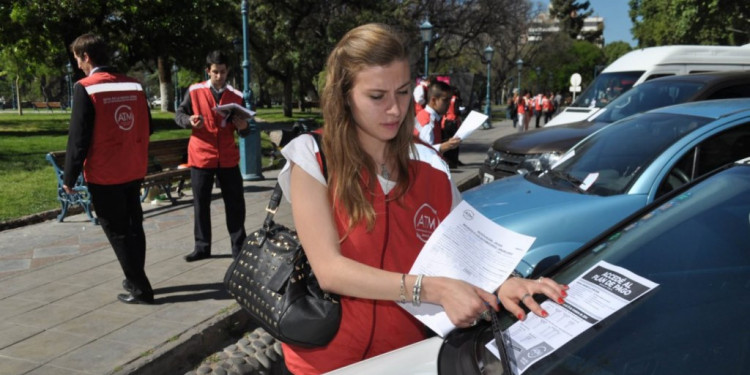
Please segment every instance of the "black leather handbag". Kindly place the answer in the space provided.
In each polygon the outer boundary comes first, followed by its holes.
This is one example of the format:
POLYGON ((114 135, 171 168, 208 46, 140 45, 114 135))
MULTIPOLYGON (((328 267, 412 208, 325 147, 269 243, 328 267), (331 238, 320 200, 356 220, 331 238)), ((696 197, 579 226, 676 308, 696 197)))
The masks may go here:
MULTIPOLYGON (((338 296, 326 293, 320 289, 297 236, 296 231, 274 222, 274 215, 282 197, 281 186, 277 184, 266 209, 268 213, 262 228, 249 235, 237 258, 233 261, 226 273, 224 283, 228 291, 251 316, 252 320, 277 339, 285 343, 308 347, 315 347, 327 345, 338 331, 341 317, 341 307, 338 296)), ((323 170, 325 175, 325 160, 323 170)))

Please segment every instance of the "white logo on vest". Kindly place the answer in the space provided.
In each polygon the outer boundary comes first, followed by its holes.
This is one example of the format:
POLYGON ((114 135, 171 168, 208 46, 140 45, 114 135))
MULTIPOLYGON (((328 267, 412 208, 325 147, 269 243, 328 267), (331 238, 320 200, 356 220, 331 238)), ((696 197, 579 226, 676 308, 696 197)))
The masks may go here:
POLYGON ((131 130, 134 124, 134 115, 131 107, 127 105, 122 105, 115 110, 114 118, 115 116, 115 122, 120 129, 127 131, 131 130))
POLYGON ((426 203, 425 202, 417 211, 414 217, 414 225, 417 237, 418 238, 425 243, 440 223, 440 221, 436 210, 426 203))

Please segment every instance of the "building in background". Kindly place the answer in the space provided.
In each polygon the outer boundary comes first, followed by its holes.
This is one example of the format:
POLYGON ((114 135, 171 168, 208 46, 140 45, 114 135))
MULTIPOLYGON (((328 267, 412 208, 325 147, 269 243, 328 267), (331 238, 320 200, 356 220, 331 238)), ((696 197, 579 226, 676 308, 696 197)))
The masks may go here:
MULTIPOLYGON (((559 20, 550 16, 550 11, 540 13, 534 18, 527 32, 527 37, 526 42, 534 43, 542 41, 545 36, 560 32, 559 20)), ((584 24, 577 38, 580 40, 584 39, 583 35, 595 32, 599 30, 604 30, 604 18, 599 16, 592 16, 584 19, 584 24)), ((593 43, 602 48, 605 43, 604 38, 602 33, 600 37, 596 39, 593 43)))

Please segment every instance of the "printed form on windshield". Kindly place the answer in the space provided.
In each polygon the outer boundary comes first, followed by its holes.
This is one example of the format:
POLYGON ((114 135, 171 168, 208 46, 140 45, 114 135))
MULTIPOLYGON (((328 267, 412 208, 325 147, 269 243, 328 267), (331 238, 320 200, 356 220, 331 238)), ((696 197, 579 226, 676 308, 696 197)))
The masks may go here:
MULTIPOLYGON (((532 245, 535 238, 512 231, 497 224, 482 214, 467 202, 463 200, 438 226, 427 241, 411 269, 409 274, 423 274, 427 276, 442 276, 463 280, 491 293, 509 276, 532 245)), ((443 337, 455 328, 441 306, 423 302, 420 306, 413 306, 410 302, 398 304, 431 329, 443 337)))
MULTIPOLYGON (((505 331, 506 341, 510 340, 513 344, 505 346, 513 351, 508 354, 512 372, 517 375, 521 374, 532 365, 561 347, 566 343, 609 316, 656 288, 659 285, 626 269, 611 264, 604 261, 600 261, 570 283, 570 289, 563 305, 547 300, 540 305, 550 314, 547 318, 542 318, 530 313, 525 320, 516 322, 505 331)), ((499 358, 501 358, 494 339, 486 345, 487 349, 499 358)))

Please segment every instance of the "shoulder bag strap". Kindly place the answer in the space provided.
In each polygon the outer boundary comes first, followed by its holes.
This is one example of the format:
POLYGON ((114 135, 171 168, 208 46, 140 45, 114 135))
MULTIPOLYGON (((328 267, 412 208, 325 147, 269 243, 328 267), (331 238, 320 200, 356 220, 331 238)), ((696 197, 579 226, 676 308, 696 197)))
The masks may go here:
MULTIPOLYGON (((264 228, 270 228, 272 225, 274 216, 281 201, 283 194, 280 184, 277 182, 266 209, 267 215, 264 224, 264 228)), ((327 168, 326 161, 321 144, 321 135, 317 132, 311 132, 310 134, 314 139, 317 145, 318 145, 319 153, 322 163, 322 171, 324 176, 327 180, 327 168)))

